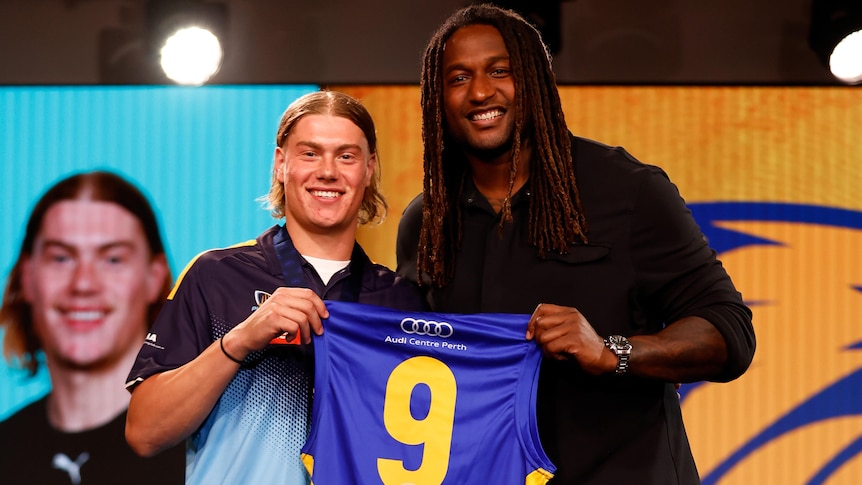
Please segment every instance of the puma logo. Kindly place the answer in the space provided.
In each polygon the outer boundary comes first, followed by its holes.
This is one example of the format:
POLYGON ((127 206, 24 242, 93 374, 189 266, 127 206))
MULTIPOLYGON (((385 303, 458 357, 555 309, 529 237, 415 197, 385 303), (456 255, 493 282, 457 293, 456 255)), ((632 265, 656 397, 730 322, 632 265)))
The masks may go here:
POLYGON ((89 453, 85 452, 80 454, 76 460, 72 461, 69 457, 62 453, 55 454, 52 464, 54 468, 66 471, 70 478, 72 485, 79 485, 81 482, 81 474, 80 470, 83 464, 87 462, 89 458, 89 453))

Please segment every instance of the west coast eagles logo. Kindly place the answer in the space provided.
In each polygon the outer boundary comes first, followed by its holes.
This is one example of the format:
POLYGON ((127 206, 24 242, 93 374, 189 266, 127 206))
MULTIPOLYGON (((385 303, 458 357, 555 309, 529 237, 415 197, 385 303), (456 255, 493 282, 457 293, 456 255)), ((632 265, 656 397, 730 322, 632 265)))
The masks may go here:
POLYGON ((806 205, 763 203, 690 204, 690 208, 751 309, 758 345, 752 366, 741 378, 726 384, 700 383, 681 387, 683 417, 703 484, 859 484, 862 473, 862 280, 862 212, 806 205))

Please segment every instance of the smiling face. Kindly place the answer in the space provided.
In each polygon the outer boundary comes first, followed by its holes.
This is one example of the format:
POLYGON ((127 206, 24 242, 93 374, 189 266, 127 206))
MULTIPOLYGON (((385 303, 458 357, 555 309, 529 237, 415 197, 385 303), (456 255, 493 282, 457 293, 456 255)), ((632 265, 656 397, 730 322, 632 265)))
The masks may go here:
POLYGON ((284 146, 276 149, 275 165, 278 181, 284 184, 285 202, 285 223, 292 237, 299 233, 349 237, 351 244, 357 227, 357 215, 366 190, 370 183, 376 162, 376 156, 370 152, 367 140, 362 130, 348 118, 317 114, 302 116, 291 131, 284 146))
POLYGON ((515 122, 515 114, 512 110, 515 97, 515 86, 510 67, 509 54, 502 37, 494 26, 476 24, 460 28, 445 43, 442 64, 444 112, 449 134, 471 155, 481 158, 494 158, 511 150, 515 122))
POLYGON ((22 263, 22 288, 24 299, 31 306, 34 328, 51 365, 73 368, 93 368, 120 362, 124 356, 139 349, 148 325, 147 314, 149 305, 160 297, 160 290, 168 269, 163 256, 152 258, 140 221, 130 213, 115 203, 84 200, 65 200, 55 204, 46 212, 31 254, 22 263))

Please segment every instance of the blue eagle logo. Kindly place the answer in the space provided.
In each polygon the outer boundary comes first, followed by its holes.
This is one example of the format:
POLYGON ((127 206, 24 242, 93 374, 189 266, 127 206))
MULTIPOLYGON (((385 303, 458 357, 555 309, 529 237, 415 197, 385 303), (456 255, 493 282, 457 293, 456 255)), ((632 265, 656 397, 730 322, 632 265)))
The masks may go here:
POLYGON ((704 485, 739 483, 795 483, 813 485, 832 483, 862 483, 862 326, 862 212, 828 207, 793 204, 715 202, 688 206, 753 312, 758 348, 751 368, 739 379, 727 384, 699 383, 685 385, 679 390, 686 426, 704 485))

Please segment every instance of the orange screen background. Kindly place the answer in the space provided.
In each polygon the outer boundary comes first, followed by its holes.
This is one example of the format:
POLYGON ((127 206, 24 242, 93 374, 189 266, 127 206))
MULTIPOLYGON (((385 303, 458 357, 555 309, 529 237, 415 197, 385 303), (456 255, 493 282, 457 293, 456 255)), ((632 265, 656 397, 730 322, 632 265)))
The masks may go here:
MULTIPOLYGON (((712 222, 717 226, 777 242, 770 245, 749 245, 719 254, 745 299, 751 303, 758 342, 757 354, 748 373, 730 384, 703 384, 685 396, 682 410, 700 473, 709 483, 736 484, 767 483, 859 483, 862 462, 862 385, 832 393, 840 385, 859 381, 862 360, 862 228, 790 221, 729 220, 712 222), (757 443, 756 437, 785 421, 816 400, 826 400, 825 409, 846 409, 840 412, 801 416, 790 428, 771 440, 757 443), (729 459, 733 462, 725 471, 717 472, 729 459), (730 458, 749 446, 741 458, 730 458)), ((663 167, 689 203, 718 202, 789 203, 862 212, 862 89, 848 88, 762 87, 578 87, 560 87, 567 123, 573 134, 624 147, 641 161, 663 167)), ((373 260, 395 268, 394 247, 399 216, 408 202, 422 190, 421 118, 418 86, 329 86, 361 98, 377 122, 384 192, 390 204, 389 218, 380 226, 360 229, 359 240, 373 260)))

